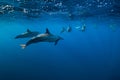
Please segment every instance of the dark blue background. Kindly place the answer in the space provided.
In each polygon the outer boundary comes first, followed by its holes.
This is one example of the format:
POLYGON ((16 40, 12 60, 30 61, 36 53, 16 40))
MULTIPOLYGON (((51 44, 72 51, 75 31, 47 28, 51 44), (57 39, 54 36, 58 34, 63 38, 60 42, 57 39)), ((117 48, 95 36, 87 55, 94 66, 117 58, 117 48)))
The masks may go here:
POLYGON ((119 17, 108 16, 104 17, 96 16, 83 19, 81 19, 71 20, 66 17, 60 16, 54 17, 48 16, 44 16, 40 18, 30 19, 22 18, 18 19, 4 16, 5 17, 0 17, 0 80, 120 80, 120 27, 119 29, 120 23, 119 25, 120 20, 119 17), (54 34, 62 36, 65 39, 58 42, 58 45, 54 46, 54 43, 39 43, 28 46, 26 49, 22 50, 19 45, 27 42, 30 39, 23 39, 15 40, 14 37, 19 34, 26 31, 29 27, 30 30, 37 31, 44 33, 47 26, 48 29, 49 27, 50 32, 54 34), (62 28, 63 27, 67 28, 70 24, 71 25, 73 30, 69 33, 70 32, 65 32, 61 34, 60 33, 60 32, 62 28), (86 24, 86 31, 84 32, 79 31, 74 28, 81 25, 86 24))

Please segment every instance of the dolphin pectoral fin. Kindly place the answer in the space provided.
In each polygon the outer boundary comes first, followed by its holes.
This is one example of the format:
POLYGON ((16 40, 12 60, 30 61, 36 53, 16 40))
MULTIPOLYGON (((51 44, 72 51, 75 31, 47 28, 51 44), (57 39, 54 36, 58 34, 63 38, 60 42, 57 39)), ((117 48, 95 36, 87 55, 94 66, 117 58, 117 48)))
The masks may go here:
POLYGON ((24 44, 20 44, 21 48, 24 49, 26 48, 26 45, 24 44))
POLYGON ((58 45, 57 44, 59 40, 56 40, 54 44, 54 45, 58 45))

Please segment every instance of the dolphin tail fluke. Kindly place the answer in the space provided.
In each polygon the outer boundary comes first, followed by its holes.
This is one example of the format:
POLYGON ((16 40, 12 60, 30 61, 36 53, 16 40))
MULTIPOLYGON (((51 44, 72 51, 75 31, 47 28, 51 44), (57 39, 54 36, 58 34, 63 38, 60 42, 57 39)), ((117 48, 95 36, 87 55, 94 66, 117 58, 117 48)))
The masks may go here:
POLYGON ((24 49, 26 48, 26 45, 24 44, 20 44, 21 48, 24 49))

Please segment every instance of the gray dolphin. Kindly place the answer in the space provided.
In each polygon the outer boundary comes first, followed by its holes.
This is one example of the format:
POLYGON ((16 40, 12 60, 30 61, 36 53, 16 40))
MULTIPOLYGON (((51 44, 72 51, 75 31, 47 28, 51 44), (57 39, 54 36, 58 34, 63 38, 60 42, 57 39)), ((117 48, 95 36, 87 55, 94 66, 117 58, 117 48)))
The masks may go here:
POLYGON ((22 38, 30 38, 38 35, 40 33, 36 31, 33 32, 28 29, 27 30, 26 32, 16 36, 15 39, 22 38))
POLYGON ((60 32, 61 33, 65 32, 67 30, 63 27, 60 32))
POLYGON ((75 27, 75 28, 80 31, 85 32, 86 28, 86 27, 85 23, 84 25, 80 27, 81 26, 75 27))
POLYGON ((48 28, 46 28, 46 32, 42 34, 36 35, 38 36, 34 37, 27 42, 26 44, 22 44, 20 45, 22 48, 23 49, 27 47, 29 45, 34 43, 43 42, 55 42, 54 46, 55 44, 56 46, 59 40, 63 40, 63 38, 57 35, 54 35, 49 32, 48 28))
POLYGON ((81 31, 84 32, 86 29, 86 25, 85 24, 81 27, 81 31))
POLYGON ((72 27, 69 25, 67 28, 67 32, 71 32, 72 31, 72 27))

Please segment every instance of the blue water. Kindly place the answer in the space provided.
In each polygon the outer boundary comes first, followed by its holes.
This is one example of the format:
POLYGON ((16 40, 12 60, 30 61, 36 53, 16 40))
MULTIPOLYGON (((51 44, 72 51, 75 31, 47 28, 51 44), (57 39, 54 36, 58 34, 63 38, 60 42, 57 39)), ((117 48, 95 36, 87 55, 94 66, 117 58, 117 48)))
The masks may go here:
POLYGON ((50 15, 44 15, 38 18, 30 18, 22 17, 12 18, 9 16, 4 15, 6 16, 0 16, 0 80, 120 80, 120 17, 112 16, 101 17, 99 16, 90 17, 72 20, 65 16, 57 15, 52 16, 50 15), (14 39, 15 36, 26 31, 28 29, 29 29, 33 31, 39 31, 40 33, 44 33, 46 28, 48 28, 49 29, 51 33, 58 35, 64 38, 64 40, 59 41, 57 45, 55 46, 54 47, 54 43, 49 43, 45 42, 41 43, 33 44, 29 46, 23 50, 19 45, 22 44, 26 43, 29 39, 14 39), (72 27, 72 32, 65 32, 60 34, 60 32, 62 28, 63 27, 67 28, 70 24, 72 27), (86 24, 86 28, 85 32, 78 31, 75 27, 80 26, 84 25, 82 24, 86 24))

